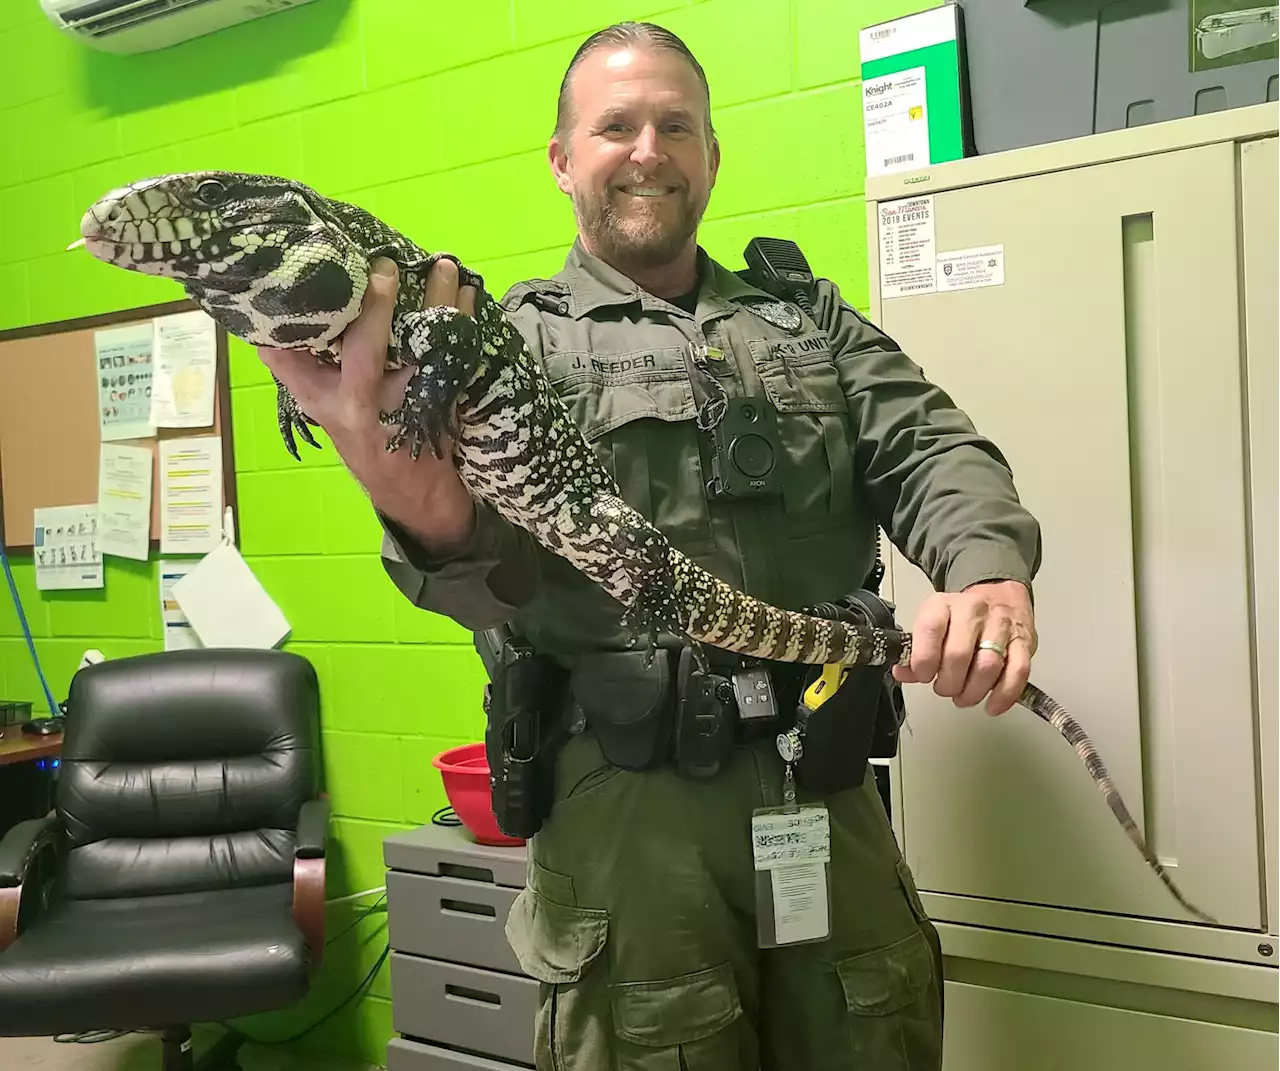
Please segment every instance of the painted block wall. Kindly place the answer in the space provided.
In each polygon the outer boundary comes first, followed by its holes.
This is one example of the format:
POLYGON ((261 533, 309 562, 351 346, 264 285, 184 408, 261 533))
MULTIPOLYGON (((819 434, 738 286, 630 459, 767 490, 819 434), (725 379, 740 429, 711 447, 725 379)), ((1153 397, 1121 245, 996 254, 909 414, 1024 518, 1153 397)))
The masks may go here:
MULTIPOLYGON (((286 174, 375 211, 429 247, 452 249, 483 274, 495 295, 522 278, 558 271, 574 231, 569 203, 555 188, 544 160, 559 81, 584 36, 617 19, 648 17, 686 39, 708 72, 724 161, 701 236, 710 253, 736 269, 748 239, 764 233, 798 240, 817 272, 834 278, 852 303, 867 308, 858 28, 932 5, 930 0, 479 0, 449 6, 414 0, 327 0, 155 53, 122 58, 93 52, 62 37, 44 21, 35 0, 0 6, 0 329, 173 300, 178 287, 102 266, 86 255, 63 252, 86 205, 110 187, 158 172, 209 166, 286 174)), ((335 897, 382 885, 381 838, 428 820, 445 799, 430 757, 452 744, 481 739, 481 670, 467 634, 450 621, 412 608, 385 578, 377 558, 380 532, 364 497, 330 448, 292 461, 274 430, 273 387, 251 348, 231 343, 232 413, 243 553, 294 627, 289 647, 313 660, 322 684, 327 786, 336 811, 329 894, 335 897)), ((15 560, 17 581, 55 699, 62 699, 83 649, 96 645, 111 659, 161 648, 155 565, 110 559, 102 592, 38 593, 29 558, 15 560)), ((372 967, 385 942, 382 918, 374 915, 334 946, 316 990, 298 1009, 243 1024, 260 1037, 285 1038, 335 1007, 372 967)), ((389 979, 385 963, 368 992, 296 1044, 379 1063, 392 1032, 389 979)), ((0 697, 43 699, 13 608, 0 585, 0 697)), ((349 906, 331 916, 336 931, 354 917, 349 906)))

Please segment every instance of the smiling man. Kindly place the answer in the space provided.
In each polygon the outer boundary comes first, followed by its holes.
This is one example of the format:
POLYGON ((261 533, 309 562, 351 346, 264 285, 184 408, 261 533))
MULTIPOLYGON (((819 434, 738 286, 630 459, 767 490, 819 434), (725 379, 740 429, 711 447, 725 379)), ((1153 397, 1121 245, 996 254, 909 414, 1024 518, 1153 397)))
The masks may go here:
MULTIPOLYGON (((507 921, 507 936, 525 971, 542 983, 535 1047, 538 1071, 594 1071, 644 1067, 717 1071, 936 1071, 941 1066, 942 966, 938 943, 887 821, 864 750, 835 747, 825 758, 837 784, 794 786, 823 866, 757 871, 755 853, 771 841, 752 827, 792 789, 777 737, 791 725, 805 680, 803 666, 750 663, 708 647, 708 674, 675 637, 662 637, 659 657, 631 649, 617 603, 568 564, 467 496, 449 461, 387 452, 377 409, 392 407, 404 380, 380 374, 395 278, 374 275, 361 317, 344 338, 343 376, 325 388, 291 355, 263 350, 263 357, 323 427, 371 499, 385 527, 383 566, 407 599, 480 632, 502 626, 557 670, 560 690, 522 697, 539 705, 551 808, 529 844, 528 880, 507 921)), ((937 588, 913 624, 913 660, 897 679, 929 683, 959 706, 1008 711, 1026 681, 1036 641, 1029 586, 1040 561, 1039 526, 1020 504, 1003 456, 891 340, 860 316, 825 278, 811 287, 810 312, 783 302, 708 257, 696 237, 721 164, 705 73, 678 37, 648 23, 615 25, 585 40, 565 74, 547 158, 556 184, 573 202, 579 231, 560 273, 513 286, 502 305, 632 506, 656 524, 681 551, 730 584, 786 609, 818 605, 862 588, 875 569, 878 523, 937 588), (747 410, 777 427, 760 480, 730 479, 743 458, 719 433, 747 410)), ((425 302, 472 310, 475 298, 444 259, 430 278, 425 302)), ((851 727, 876 717, 873 697, 840 711, 851 727)), ((493 687, 493 723, 512 705, 500 666, 493 687)))

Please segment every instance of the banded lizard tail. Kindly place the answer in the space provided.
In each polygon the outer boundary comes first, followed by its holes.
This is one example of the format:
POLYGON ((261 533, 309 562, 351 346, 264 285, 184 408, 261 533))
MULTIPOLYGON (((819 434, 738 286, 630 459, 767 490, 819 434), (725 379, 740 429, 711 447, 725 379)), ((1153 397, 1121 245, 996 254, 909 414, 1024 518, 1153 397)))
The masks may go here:
MULTIPOLYGON (((400 285, 386 360, 388 368, 412 367, 401 406, 383 415, 390 450, 408 448, 415 460, 425 448, 442 457, 446 437, 452 440, 456 469, 468 491, 572 564, 621 603, 623 624, 633 636, 660 631, 748 656, 809 664, 884 665, 910 663, 911 633, 833 621, 768 605, 724 583, 670 545, 664 535, 626 502, 520 337, 476 275, 449 254, 430 253, 357 205, 324 197, 305 185, 285 178, 225 171, 202 171, 154 177, 109 192, 84 212, 80 240, 94 257, 125 269, 172 278, 215 320, 250 346, 309 348, 320 361, 340 363, 342 333, 359 311, 373 260, 388 256, 398 264, 400 285), (477 294, 474 319, 449 307, 422 307, 426 274, 441 256, 449 256, 477 294)), ((1181 906, 1208 922, 1214 919, 1187 901, 1146 844, 1088 735, 1064 708, 1031 682, 1018 702, 1058 730, 1072 744, 1130 839, 1181 906)), ((316 447, 309 420, 284 386, 276 382, 278 423, 286 448, 297 459, 296 435, 316 447)))

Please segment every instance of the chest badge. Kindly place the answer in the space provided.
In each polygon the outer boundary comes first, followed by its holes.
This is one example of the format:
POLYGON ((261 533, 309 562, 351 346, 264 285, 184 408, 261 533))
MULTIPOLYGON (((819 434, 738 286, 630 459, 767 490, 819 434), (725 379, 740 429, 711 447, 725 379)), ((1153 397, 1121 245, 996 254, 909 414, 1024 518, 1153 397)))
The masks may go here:
POLYGON ((751 302, 750 307, 751 311, 768 322, 792 334, 797 333, 801 327, 802 321, 800 313, 794 306, 780 301, 770 301, 766 302, 751 302))

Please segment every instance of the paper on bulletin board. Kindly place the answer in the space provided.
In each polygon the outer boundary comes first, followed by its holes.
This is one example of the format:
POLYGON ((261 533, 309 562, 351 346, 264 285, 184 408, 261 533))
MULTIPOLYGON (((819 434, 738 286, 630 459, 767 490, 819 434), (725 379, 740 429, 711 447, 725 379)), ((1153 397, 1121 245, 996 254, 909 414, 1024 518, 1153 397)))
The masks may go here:
POLYGON ((217 342, 215 322, 202 309, 157 318, 154 323, 154 381, 151 396, 150 420, 156 427, 199 428, 212 426, 216 380, 217 342))
POLYGON ((97 546, 97 507, 91 504, 69 506, 36 508, 34 512, 34 533, 33 546, 37 590, 69 590, 103 588, 102 558, 97 546))
POLYGON ((101 446, 98 499, 98 548, 100 553, 146 561, 149 553, 153 457, 151 448, 105 443, 101 446))
POLYGON ((155 427, 150 423, 154 335, 153 323, 149 320, 144 323, 98 330, 94 333, 101 441, 109 441, 155 437, 155 427))
POLYGON ((221 542, 222 478, 222 453, 220 436, 161 439, 159 455, 161 486, 160 494, 161 526, 160 551, 165 554, 201 554, 211 552, 221 542))
POLYGON ((173 594, 174 585, 195 568, 198 562, 194 560, 161 560, 159 564, 159 596, 165 651, 196 649, 204 646, 173 594))

